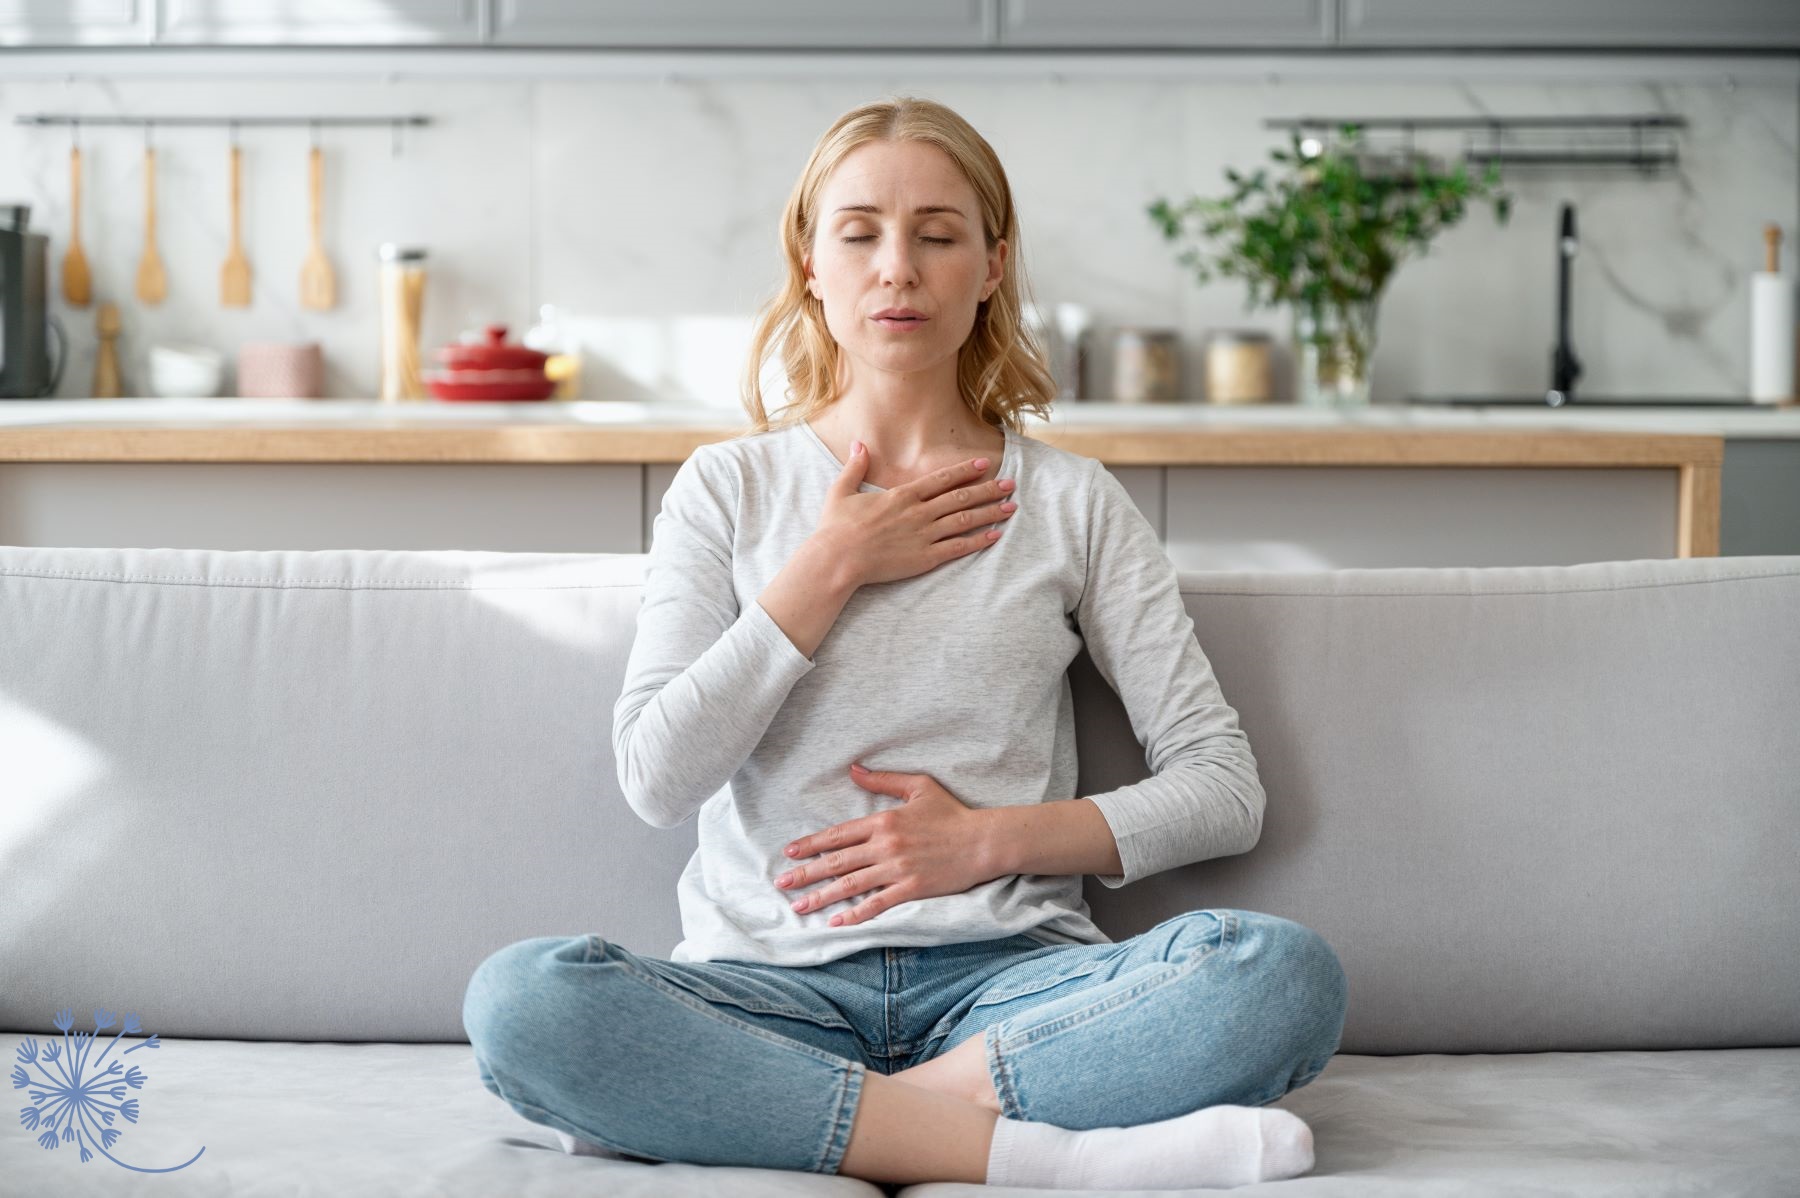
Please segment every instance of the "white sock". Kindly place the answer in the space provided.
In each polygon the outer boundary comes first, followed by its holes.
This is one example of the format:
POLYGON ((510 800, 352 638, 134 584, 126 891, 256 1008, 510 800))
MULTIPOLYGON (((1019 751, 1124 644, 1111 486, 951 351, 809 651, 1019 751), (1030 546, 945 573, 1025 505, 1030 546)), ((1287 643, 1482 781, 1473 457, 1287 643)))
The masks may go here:
POLYGON ((1226 1187, 1292 1177, 1309 1171, 1314 1163, 1312 1131, 1306 1123, 1292 1113, 1278 1109, 1218 1104, 1164 1121, 1135 1126, 1077 1130, 1001 1117, 996 1122, 986 1181, 989 1185, 1070 1189, 1177 1189, 1193 1187, 1226 1187))
POLYGON ((626 1159, 622 1155, 585 1140, 573 1136, 558 1129, 552 1128, 566 1154, 599 1157, 610 1159, 626 1159))

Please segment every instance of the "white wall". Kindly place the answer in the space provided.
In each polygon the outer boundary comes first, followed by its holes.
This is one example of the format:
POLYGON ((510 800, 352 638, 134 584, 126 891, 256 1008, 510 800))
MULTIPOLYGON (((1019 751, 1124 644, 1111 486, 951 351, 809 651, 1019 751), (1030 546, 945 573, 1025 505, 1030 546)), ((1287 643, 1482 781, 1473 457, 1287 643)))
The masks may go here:
MULTIPOLYGON (((243 230, 255 277, 253 307, 227 310, 217 302, 229 231, 225 129, 157 129, 159 247, 170 278, 167 302, 146 309, 132 292, 143 241, 142 130, 85 127, 83 239, 97 296, 121 305, 126 391, 142 393, 146 347, 156 341, 204 342, 233 355, 244 340, 320 340, 326 348, 330 396, 371 398, 376 384, 375 244, 386 239, 424 244, 432 255, 424 324, 427 348, 488 320, 525 328, 545 301, 575 317, 588 357, 586 398, 679 399, 733 408, 752 313, 777 280, 776 220, 814 140, 842 110, 895 91, 951 103, 991 140, 1009 169, 1024 227, 1017 253, 1040 302, 1082 301, 1105 323, 1174 326, 1186 340, 1188 395, 1200 395, 1200 348, 1210 327, 1262 327, 1287 336, 1286 314, 1244 310, 1236 283, 1195 284, 1143 211, 1152 198, 1225 193, 1224 167, 1256 168, 1286 133, 1262 127, 1268 116, 1671 112, 1688 118, 1679 171, 1651 180, 1626 171, 1508 175, 1518 203, 1505 229, 1482 207, 1398 273, 1384 304, 1374 376, 1377 403, 1416 393, 1533 392, 1546 385, 1554 330, 1556 212, 1562 199, 1576 202, 1582 243, 1574 274, 1574 345, 1586 368, 1578 386, 1590 395, 1740 395, 1747 386, 1747 274, 1761 266, 1763 222, 1778 221, 1792 242, 1800 209, 1800 67, 1790 60, 1405 58, 1187 60, 1153 70, 1129 59, 762 57, 735 74, 702 56, 667 58, 675 74, 626 56, 484 52, 149 52, 110 54, 0 52, 0 200, 30 202, 34 230, 50 233, 53 280, 67 244, 70 131, 15 124, 18 113, 428 114, 434 126, 405 132, 395 157, 388 129, 327 128, 326 244, 339 276, 340 307, 324 314, 300 308, 297 287, 307 240, 306 128, 244 129, 243 230)), ((58 395, 84 396, 93 375, 95 309, 68 309, 57 290, 53 308, 73 334, 74 352, 58 395)), ((1453 147, 1459 134, 1420 143, 1453 147)))

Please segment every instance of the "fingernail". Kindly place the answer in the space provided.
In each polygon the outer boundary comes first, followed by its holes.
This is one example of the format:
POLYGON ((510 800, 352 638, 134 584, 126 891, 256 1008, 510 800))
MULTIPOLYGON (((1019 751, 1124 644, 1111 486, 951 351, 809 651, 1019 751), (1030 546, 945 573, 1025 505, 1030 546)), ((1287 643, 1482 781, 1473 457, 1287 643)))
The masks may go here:
POLYGON ((859 455, 864 451, 863 443, 858 440, 854 440, 852 446, 852 455, 859 455))
POLYGON ((853 772, 862 773, 868 773, 869 771, 858 763, 853 763, 851 768, 853 772))
POLYGON ((797 856, 799 851, 798 846, 794 845, 788 845, 785 850, 786 854, 790 856, 797 856))

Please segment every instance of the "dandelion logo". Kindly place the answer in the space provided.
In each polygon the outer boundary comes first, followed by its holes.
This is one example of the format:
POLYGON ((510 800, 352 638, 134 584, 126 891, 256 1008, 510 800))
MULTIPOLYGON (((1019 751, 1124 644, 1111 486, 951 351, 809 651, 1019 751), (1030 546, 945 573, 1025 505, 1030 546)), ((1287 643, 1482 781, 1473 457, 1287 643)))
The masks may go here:
MULTIPOLYGON (((128 1089, 141 1089, 146 1077, 136 1065, 126 1070, 117 1059, 103 1070, 99 1068, 123 1034, 140 1030, 136 1014, 127 1013, 120 1028, 90 1067, 86 1059, 99 1032, 113 1026, 115 1014, 98 1008, 94 1011, 95 1033, 70 1033, 73 1012, 64 1008, 53 1021, 63 1033, 63 1041, 47 1043, 40 1054, 36 1040, 26 1039, 17 1049, 19 1064, 12 1073, 13 1089, 29 1089, 31 1104, 21 1109, 20 1121, 28 1130, 45 1129, 36 1139, 47 1151, 70 1141, 78 1145, 82 1164, 91 1160, 95 1151, 124 1168, 147 1173, 173 1172, 190 1165, 205 1151, 204 1146, 183 1164, 159 1169, 144 1168, 120 1161, 108 1151, 123 1133, 111 1125, 117 1115, 134 1124, 140 1115, 135 1097, 121 1102, 128 1089), (26 1068, 35 1065, 44 1080, 35 1083, 26 1068)), ((121 1053, 121 1057, 142 1048, 159 1049, 158 1037, 154 1034, 121 1053)))

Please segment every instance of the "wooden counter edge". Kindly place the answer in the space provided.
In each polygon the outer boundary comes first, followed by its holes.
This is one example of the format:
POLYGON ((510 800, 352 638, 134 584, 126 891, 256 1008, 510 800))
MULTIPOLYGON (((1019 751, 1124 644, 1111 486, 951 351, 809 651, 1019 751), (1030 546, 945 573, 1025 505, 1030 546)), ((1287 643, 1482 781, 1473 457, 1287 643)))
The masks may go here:
MULTIPOLYGON (((1458 468, 1672 468, 1678 471, 1677 556, 1716 556, 1719 550, 1720 482, 1725 438, 1715 435, 1580 430, 1186 429, 1095 426, 1032 431, 1031 438, 1115 466, 1296 466, 1458 468)), ((642 426, 626 428, 519 425, 432 428, 61 425, 0 427, 0 463, 148 462, 187 463, 303 463, 680 464, 700 445, 736 438, 741 428, 642 426)))

